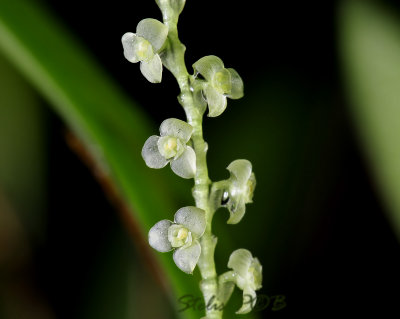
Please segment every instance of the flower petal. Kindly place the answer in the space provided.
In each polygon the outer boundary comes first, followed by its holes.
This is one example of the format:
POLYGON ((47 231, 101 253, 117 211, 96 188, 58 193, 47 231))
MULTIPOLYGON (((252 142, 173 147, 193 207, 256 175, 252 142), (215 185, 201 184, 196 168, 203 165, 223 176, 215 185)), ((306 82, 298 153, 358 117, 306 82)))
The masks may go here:
POLYGON ((193 64, 193 68, 195 71, 195 73, 200 73, 207 81, 211 81, 214 73, 224 68, 224 65, 221 59, 213 55, 209 55, 211 56, 206 56, 200 59, 196 62, 193 64))
POLYGON ((231 253, 231 254, 229 258, 228 265, 228 267, 232 269, 240 276, 246 279, 248 271, 253 259, 252 254, 246 249, 238 249, 231 253))
POLYGON ((193 101, 194 105, 197 109, 200 114, 204 114, 205 111, 207 107, 207 102, 204 96, 203 91, 204 86, 209 84, 207 82, 199 80, 194 80, 193 84, 192 85, 191 90, 193 93, 193 101))
POLYGON ((189 140, 193 131, 193 127, 189 124, 184 121, 174 118, 170 118, 163 121, 160 126, 160 135, 163 136, 172 136, 180 139, 186 144, 189 140))
POLYGON ((162 63, 159 55, 155 54, 152 58, 146 61, 141 61, 140 68, 141 71, 143 75, 149 82, 154 83, 160 83, 162 78, 162 63))
POLYGON ((204 92, 208 104, 209 110, 208 117, 214 117, 218 116, 223 113, 224 109, 225 110, 227 105, 227 101, 226 96, 220 93, 216 90, 210 85, 210 84, 205 87, 204 92))
POLYGON ((232 85, 231 80, 231 76, 230 72, 226 69, 222 69, 214 73, 211 83, 214 88, 215 89, 221 94, 229 94, 231 91, 231 87, 232 85))
POLYGON ((231 91, 227 96, 232 99, 238 99, 244 96, 243 82, 241 78, 237 72, 233 69, 231 68, 227 68, 231 75, 231 91))
POLYGON ((146 39, 151 43, 153 47, 154 53, 157 53, 162 47, 167 37, 168 33, 168 27, 156 19, 148 18, 140 21, 137 27, 136 31, 137 35, 146 39))
POLYGON ((235 272, 233 271, 228 271, 218 277, 218 300, 222 303, 226 304, 230 298, 234 289, 236 281, 237 276, 235 272))
POLYGON ((148 138, 143 146, 141 154, 148 167, 158 169, 164 167, 168 164, 169 161, 164 158, 159 152, 157 143, 159 139, 159 137, 154 135, 148 138))
POLYGON ((147 61, 153 58, 154 54, 153 49, 151 43, 142 37, 140 37, 130 32, 127 33, 122 36, 122 42, 124 50, 124 55, 129 62, 135 63, 139 61, 147 61))
POLYGON ((201 252, 201 248, 200 243, 196 240, 194 240, 192 245, 188 247, 182 247, 174 251, 173 258, 176 265, 183 271, 190 274, 192 273, 198 261, 201 252))
POLYGON ((253 202, 253 198, 254 192, 256 185, 256 180, 254 172, 253 174, 252 172, 248 180, 247 185, 247 190, 248 190, 246 195, 245 202, 246 203, 251 203, 253 202))
POLYGON ((246 184, 250 177, 252 172, 252 165, 250 161, 243 159, 239 159, 230 163, 228 167, 227 168, 231 174, 235 177, 239 184, 242 185, 246 184))
POLYGON ((185 151, 182 153, 183 154, 176 159, 175 159, 170 162, 171 168, 172 169, 174 173, 183 178, 189 179, 194 177, 196 172, 196 155, 193 149, 189 146, 187 146, 185 151))
POLYGON ((166 252, 171 251, 172 247, 168 239, 168 230, 169 228, 172 224, 172 222, 168 220, 161 220, 153 226, 150 230, 148 235, 148 239, 150 246, 157 250, 161 252, 166 252))
POLYGON ((259 258, 253 258, 253 260, 250 266, 250 269, 252 274, 251 279, 252 277, 252 282, 250 286, 252 289, 257 290, 261 289, 262 287, 262 266, 258 259, 259 258))
POLYGON ((243 302, 242 307, 235 313, 238 314, 245 314, 249 313, 253 309, 256 304, 257 298, 256 292, 252 289, 249 287, 247 285, 243 291, 243 302))
POLYGON ((192 232, 195 236, 196 239, 202 236, 205 230, 206 226, 205 211, 199 208, 192 206, 188 206, 179 209, 175 214, 174 219, 175 223, 182 225, 192 232))
POLYGON ((132 63, 135 63, 139 61, 138 57, 136 55, 136 50, 135 45, 137 41, 137 37, 134 33, 130 32, 128 32, 123 35, 121 40, 123 47, 124 51, 124 55, 127 60, 132 63))
POLYGON ((243 196, 239 196, 241 197, 235 198, 236 197, 231 198, 228 204, 228 209, 230 213, 230 217, 227 222, 229 224, 236 224, 240 222, 244 215, 246 210, 245 200, 243 196))

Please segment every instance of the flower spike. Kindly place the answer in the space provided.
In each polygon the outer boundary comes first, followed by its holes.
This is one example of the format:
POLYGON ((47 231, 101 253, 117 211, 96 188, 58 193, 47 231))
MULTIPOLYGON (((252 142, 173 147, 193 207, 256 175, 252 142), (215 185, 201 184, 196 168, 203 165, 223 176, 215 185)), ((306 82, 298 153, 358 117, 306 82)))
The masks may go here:
POLYGON ((180 89, 178 101, 184 108, 187 122, 174 118, 165 119, 160 125, 159 134, 148 137, 142 148, 141 155, 148 167, 158 169, 165 167, 169 164, 173 172, 184 179, 194 178, 192 194, 197 206, 186 206, 176 211, 173 220, 163 219, 154 224, 148 232, 148 244, 159 252, 172 252, 172 258, 177 267, 185 273, 191 274, 198 265, 201 277, 200 288, 204 298, 205 315, 201 319, 221 319, 224 306, 229 300, 236 286, 243 291, 243 304, 236 314, 246 314, 254 308, 257 299, 256 290, 261 289, 262 267, 259 261, 246 249, 238 249, 231 254, 228 263, 229 270, 217 278, 214 257, 218 238, 211 232, 213 215, 219 207, 226 207, 230 214, 227 224, 236 224, 244 217, 247 202, 251 203, 256 182, 251 163, 243 159, 235 160, 226 167, 230 174, 227 179, 212 183, 209 177, 206 157, 208 146, 203 137, 203 118, 208 106, 208 117, 216 117, 223 113, 227 106, 227 98, 238 99, 244 95, 243 81, 234 69, 225 67, 221 59, 213 55, 205 56, 193 64, 193 74, 188 74, 184 56, 186 48, 179 40, 177 26, 180 15, 187 0, 154 0, 161 10, 163 22, 153 19, 143 19, 138 23, 135 33, 127 32, 122 37, 123 54, 130 63, 139 63, 141 72, 146 79, 153 83, 161 83, 163 68, 169 70, 176 79, 180 89))

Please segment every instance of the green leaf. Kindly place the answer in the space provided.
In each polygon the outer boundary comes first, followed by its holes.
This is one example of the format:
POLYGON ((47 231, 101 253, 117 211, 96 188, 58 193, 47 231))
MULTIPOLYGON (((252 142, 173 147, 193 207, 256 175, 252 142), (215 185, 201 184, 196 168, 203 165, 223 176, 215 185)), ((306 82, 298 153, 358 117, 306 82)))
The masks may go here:
MULTIPOLYGON (((47 155, 47 151, 44 139, 48 134, 45 113, 42 109, 40 99, 34 91, 4 58, 0 53, 0 94, 1 98, 0 111, 0 206, 2 202, 2 195, 9 201, 12 206, 17 218, 21 221, 24 230, 29 234, 29 238, 43 238, 43 231, 45 226, 46 180, 46 166, 45 159, 47 155), (27 158, 29 163, 27 166, 27 158)), ((10 229, 7 222, 0 221, 2 228, 0 232, 4 233, 5 238, 8 238, 4 231, 14 238, 20 238, 13 233, 14 228, 10 229)), ((3 212, 7 213, 5 209, 0 207, 0 220, 3 212)), ((3 242, 8 242, 7 239, 3 239, 3 242)), ((6 244, 11 248, 11 243, 6 244)))
POLYGON ((359 136, 370 161, 382 198, 386 204, 390 219, 400 240, 400 149, 399 145, 400 129, 400 19, 390 9, 368 1, 343 1, 339 17, 339 27, 342 58, 354 120, 358 130, 359 136))
MULTIPOLYGON (((1 0, 0 5, 0 49, 15 66, 48 101, 85 144, 94 157, 110 175, 133 212, 143 232, 143 236, 147 236, 147 232, 155 223, 177 210, 171 198, 177 197, 177 192, 174 188, 175 182, 169 182, 161 172, 156 175, 147 169, 140 155, 140 151, 146 138, 151 135, 149 122, 142 112, 132 104, 95 62, 93 58, 75 41, 73 36, 66 32, 51 15, 29 1, 15 0, 1 0)), ((170 254, 155 254, 156 258, 168 275, 170 296, 172 303, 177 304, 178 297, 188 293, 200 294, 196 279, 189 278, 176 267, 170 254)), ((199 313, 187 311, 180 314, 182 318, 197 318, 199 313)))

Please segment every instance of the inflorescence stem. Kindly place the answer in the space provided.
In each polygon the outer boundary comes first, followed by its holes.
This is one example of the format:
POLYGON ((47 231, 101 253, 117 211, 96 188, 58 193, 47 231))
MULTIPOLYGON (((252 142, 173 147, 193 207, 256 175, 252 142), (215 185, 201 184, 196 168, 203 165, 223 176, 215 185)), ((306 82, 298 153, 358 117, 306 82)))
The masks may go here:
POLYGON ((192 140, 194 150, 196 154, 196 173, 194 181, 193 194, 197 207, 203 209, 206 213, 206 230, 200 241, 201 245, 201 254, 198 265, 202 278, 200 286, 206 305, 211 303, 215 306, 206 307, 206 314, 208 318, 217 319, 222 318, 222 309, 218 309, 217 296, 218 289, 216 272, 214 258, 214 254, 216 243, 216 238, 211 231, 212 218, 214 212, 209 200, 209 191, 211 182, 208 176, 208 172, 206 156, 208 146, 203 138, 202 121, 204 113, 195 106, 193 96, 190 85, 190 77, 186 67, 184 59, 185 47, 180 41, 178 37, 177 26, 177 17, 170 10, 168 6, 163 6, 163 1, 161 0, 161 8, 163 15, 164 24, 168 27, 168 43, 170 51, 169 61, 167 67, 175 77, 179 85, 181 92, 179 99, 185 111, 188 123, 193 127, 192 140))

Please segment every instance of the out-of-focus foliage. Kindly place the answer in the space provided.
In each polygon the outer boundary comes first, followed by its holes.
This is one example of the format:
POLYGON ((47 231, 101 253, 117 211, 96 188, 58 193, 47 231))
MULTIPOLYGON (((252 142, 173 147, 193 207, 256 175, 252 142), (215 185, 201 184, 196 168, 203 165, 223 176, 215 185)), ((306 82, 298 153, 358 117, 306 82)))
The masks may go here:
MULTIPOLYGON (((0 48, 17 69, 26 76, 40 93, 44 95, 55 109, 84 143, 102 170, 112 178, 126 201, 134 213, 134 217, 142 227, 142 236, 146 237, 145 233, 155 222, 170 215, 174 211, 173 198, 177 197, 174 182, 166 182, 166 176, 157 177, 144 167, 140 151, 146 136, 150 135, 150 124, 144 114, 127 99, 94 61, 72 37, 57 23, 55 18, 37 5, 33 6, 30 1, 0 1, 0 48)), ((173 303, 177 302, 177 297, 191 291, 199 291, 195 280, 190 280, 174 265, 172 260, 165 256, 156 256, 168 275, 172 289, 170 297, 173 303)), ((194 312, 186 311, 181 317, 191 318, 194 312)))
POLYGON ((36 237, 40 237, 43 230, 43 211, 45 207, 46 196, 43 192, 45 180, 45 170, 46 146, 43 138, 46 134, 44 113, 40 107, 40 102, 34 92, 6 61, 3 56, 0 56, 0 182, 0 187, 13 202, 18 203, 16 211, 24 222, 28 232, 36 237))
POLYGON ((15 71, 7 62, 0 54, 0 222, 0 318, 29 317, 33 319, 52 319, 52 313, 47 302, 41 293, 34 290, 29 270, 32 266, 33 253, 32 242, 43 243, 46 222, 44 213, 46 206, 47 197, 45 193, 46 167, 46 147, 44 138, 46 131, 44 113, 40 106, 40 100, 30 86, 15 71))
POLYGON ((369 1, 343 1, 340 8, 338 20, 340 31, 340 45, 344 67, 344 71, 348 91, 351 102, 353 117, 359 131, 359 136, 370 162, 371 168, 378 183, 378 190, 385 202, 391 223, 400 241, 400 23, 399 16, 380 4, 369 1))

